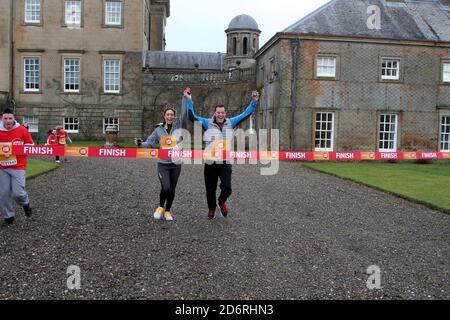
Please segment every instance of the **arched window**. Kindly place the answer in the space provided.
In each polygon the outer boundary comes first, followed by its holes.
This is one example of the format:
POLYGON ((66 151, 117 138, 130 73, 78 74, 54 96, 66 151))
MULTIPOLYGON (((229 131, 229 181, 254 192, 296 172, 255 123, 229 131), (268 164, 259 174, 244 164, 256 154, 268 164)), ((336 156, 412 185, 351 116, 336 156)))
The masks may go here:
POLYGON ((256 49, 257 45, 257 41, 256 37, 254 38, 253 39, 253 49, 256 49))
POLYGON ((233 55, 236 55, 237 53, 237 41, 236 37, 233 37, 232 44, 232 49, 233 55))
POLYGON ((246 37, 244 37, 243 42, 243 55, 247 55, 248 53, 248 38, 246 37))

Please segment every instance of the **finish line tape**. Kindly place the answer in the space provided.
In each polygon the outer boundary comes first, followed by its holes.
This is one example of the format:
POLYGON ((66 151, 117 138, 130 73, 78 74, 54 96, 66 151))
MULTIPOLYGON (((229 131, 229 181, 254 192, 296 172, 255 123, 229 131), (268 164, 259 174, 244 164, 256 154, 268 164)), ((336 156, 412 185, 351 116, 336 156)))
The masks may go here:
POLYGON ((231 160, 268 160, 291 161, 354 161, 371 160, 376 161, 399 160, 447 159, 450 159, 450 152, 311 152, 289 151, 237 151, 211 150, 176 150, 124 148, 69 147, 22 145, 18 146, 8 144, 0 144, 0 154, 7 157, 11 155, 42 156, 90 157, 91 158, 134 158, 157 159, 197 159, 220 160, 226 159, 231 160))

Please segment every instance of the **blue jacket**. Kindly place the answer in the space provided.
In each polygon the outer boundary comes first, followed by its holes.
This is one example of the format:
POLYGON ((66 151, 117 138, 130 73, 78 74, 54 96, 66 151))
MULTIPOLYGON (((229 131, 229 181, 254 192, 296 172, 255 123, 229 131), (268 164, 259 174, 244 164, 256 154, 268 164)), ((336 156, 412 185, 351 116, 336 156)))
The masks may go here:
MULTIPOLYGON (((232 118, 226 118, 224 122, 223 129, 234 129, 242 122, 249 118, 255 110, 257 106, 257 101, 252 100, 244 112, 239 115, 232 118)), ((215 129, 220 129, 215 120, 215 117, 209 118, 204 118, 196 114, 194 108, 192 100, 188 100, 186 105, 188 110, 191 121, 200 121, 204 130, 215 129)))
POLYGON ((255 110, 259 102, 252 100, 244 112, 239 115, 232 118, 227 118, 225 119, 221 129, 217 123, 215 117, 209 118, 204 118, 196 114, 194 108, 192 100, 188 100, 186 105, 189 115, 191 121, 197 121, 201 122, 203 128, 206 132, 205 135, 205 139, 206 145, 205 150, 213 150, 218 147, 214 142, 217 140, 221 140, 226 143, 225 148, 231 145, 233 138, 234 129, 241 123, 250 117, 255 110))

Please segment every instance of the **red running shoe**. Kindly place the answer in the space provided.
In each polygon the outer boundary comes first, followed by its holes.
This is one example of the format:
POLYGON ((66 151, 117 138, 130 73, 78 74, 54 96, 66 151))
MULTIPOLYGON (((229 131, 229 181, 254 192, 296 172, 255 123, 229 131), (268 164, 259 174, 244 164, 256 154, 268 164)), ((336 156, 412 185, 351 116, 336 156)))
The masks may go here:
POLYGON ((228 210, 226 204, 226 203, 221 204, 223 205, 219 205, 220 210, 222 215, 226 218, 228 214, 228 210))

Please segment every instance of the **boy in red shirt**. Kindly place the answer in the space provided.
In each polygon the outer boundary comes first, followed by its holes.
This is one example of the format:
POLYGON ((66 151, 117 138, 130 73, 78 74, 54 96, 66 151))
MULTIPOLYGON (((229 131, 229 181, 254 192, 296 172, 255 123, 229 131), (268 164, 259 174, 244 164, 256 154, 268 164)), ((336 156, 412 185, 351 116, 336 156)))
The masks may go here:
MULTIPOLYGON (((12 224, 15 218, 15 214, 12 205, 12 199, 22 206, 27 217, 32 216, 32 211, 29 198, 25 188, 27 160, 27 156, 23 155, 11 155, 3 156, 0 156, 0 210, 4 217, 3 226, 12 224)), ((2 114, 2 118, 0 124, 0 143, 8 143, 15 145, 34 144, 32 137, 26 128, 22 126, 16 121, 13 113, 10 109, 6 109, 2 114)))
MULTIPOLYGON (((47 137, 46 146, 57 146, 56 130, 49 129, 48 133, 47 131, 48 136, 47 137)), ((55 159, 56 163, 60 163, 60 158, 59 156, 55 156, 55 159)))
MULTIPOLYGON (((56 129, 56 142, 58 146, 62 146, 66 147, 68 142, 72 143, 72 141, 62 126, 58 126, 56 129)), ((64 162, 68 162, 68 159, 66 158, 65 157, 64 162)), ((58 160, 57 162, 59 163, 58 160)))
POLYGON ((55 146, 57 145, 56 141, 56 137, 55 130, 49 129, 49 131, 47 133, 48 136, 47 137, 46 145, 49 146, 55 146))

